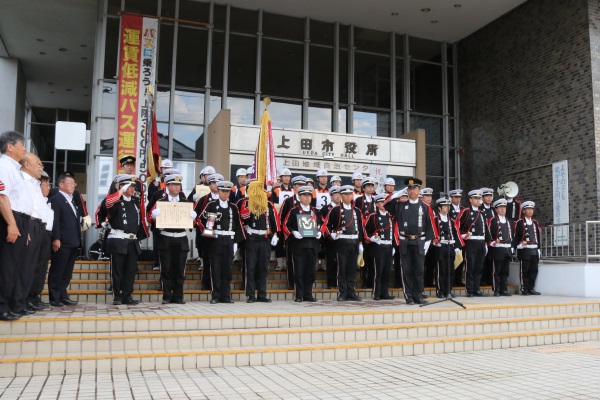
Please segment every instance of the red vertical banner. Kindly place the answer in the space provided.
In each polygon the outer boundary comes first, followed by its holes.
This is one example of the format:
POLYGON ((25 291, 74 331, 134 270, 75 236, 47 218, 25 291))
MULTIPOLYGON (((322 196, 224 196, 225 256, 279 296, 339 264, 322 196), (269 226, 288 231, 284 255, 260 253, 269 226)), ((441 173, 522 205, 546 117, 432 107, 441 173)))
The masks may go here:
POLYGON ((123 156, 132 155, 136 158, 136 173, 144 182, 147 168, 147 149, 148 135, 151 131, 151 124, 152 110, 147 91, 153 94, 153 89, 156 67, 156 50, 158 26, 158 20, 135 15, 123 14, 121 20, 119 67, 119 89, 117 123, 117 172, 123 172, 118 162, 123 156))

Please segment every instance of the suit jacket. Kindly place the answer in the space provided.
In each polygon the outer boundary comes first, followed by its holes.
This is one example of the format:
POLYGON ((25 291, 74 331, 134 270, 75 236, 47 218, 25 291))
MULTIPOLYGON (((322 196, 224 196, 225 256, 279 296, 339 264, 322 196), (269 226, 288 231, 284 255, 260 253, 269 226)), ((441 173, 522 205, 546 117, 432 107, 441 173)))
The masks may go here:
POLYGON ((79 206, 76 206, 77 216, 74 212, 69 202, 61 193, 58 193, 50 199, 49 202, 54 213, 54 220, 52 232, 52 240, 61 240, 61 247, 70 248, 77 248, 81 246, 81 229, 80 220, 83 216, 83 212, 79 206))

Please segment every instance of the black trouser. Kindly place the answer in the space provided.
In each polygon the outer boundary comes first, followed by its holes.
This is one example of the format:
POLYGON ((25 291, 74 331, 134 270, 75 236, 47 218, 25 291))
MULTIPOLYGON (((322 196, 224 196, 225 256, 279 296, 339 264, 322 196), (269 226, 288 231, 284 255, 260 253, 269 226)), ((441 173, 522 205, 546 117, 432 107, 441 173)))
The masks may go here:
POLYGON ((201 288, 204 290, 212 290, 211 275, 210 249, 212 240, 204 237, 201 239, 203 267, 201 281, 201 288))
POLYGON ((518 258, 520 262, 521 290, 522 292, 526 292, 534 289, 537 276, 538 272, 539 256, 537 249, 518 249, 518 258))
POLYGON ((484 262, 481 281, 485 284, 489 284, 493 285, 494 277, 494 260, 492 255, 492 251, 488 248, 487 254, 484 260, 484 262))
POLYGON ((188 239, 185 237, 181 238, 169 237, 161 235, 161 240, 166 242, 161 245, 160 254, 160 277, 163 294, 163 300, 170 301, 178 301, 183 300, 183 289, 185 278, 185 270, 188 250, 184 250, 181 241, 188 239))
POLYGON ((360 275, 363 282, 363 288, 373 288, 375 271, 374 268, 374 258, 373 251, 376 250, 373 246, 378 246, 371 243, 364 246, 364 250, 363 255, 364 265, 360 269, 360 275))
POLYGON ((203 259, 202 257, 203 253, 202 244, 202 238, 200 230, 197 227, 195 230, 195 246, 198 252, 198 257, 199 259, 203 259))
POLYGON ((338 269, 337 274, 338 289, 340 298, 345 298, 356 294, 355 289, 356 286, 355 281, 358 253, 359 253, 359 245, 358 240, 346 239, 339 239, 335 241, 335 246, 338 269))
POLYGON ((127 301, 131 300, 137 268, 138 255, 135 240, 114 238, 108 240, 123 240, 127 241, 127 254, 117 254, 113 252, 111 255, 111 280, 113 295, 113 300, 118 301, 127 301))
POLYGON ((406 301, 413 301, 422 300, 424 266, 424 255, 420 254, 418 244, 408 244, 407 247, 406 252, 401 255, 402 262, 403 290, 406 301))
POLYGON ((402 275, 402 264, 400 252, 396 247, 396 251, 393 257, 394 265, 394 288, 403 288, 402 275))
POLYGON ((255 291, 258 290, 258 298, 266 298, 267 294, 267 278, 271 247, 270 243, 270 239, 266 238, 262 235, 248 234, 244 247, 245 251, 240 252, 244 255, 246 275, 242 274, 242 279, 245 279, 246 296, 255 297, 255 291))
POLYGON ((16 274, 22 267, 24 260, 23 256, 27 245, 27 238, 29 231, 29 222, 30 218, 22 214, 12 212, 20 235, 14 243, 10 243, 6 242, 8 224, 0 215, 0 313, 10 312, 9 303, 13 292, 13 288, 16 274))
POLYGON ((29 294, 29 302, 33 302, 33 303, 41 301, 41 296, 44 286, 48 270, 49 261, 51 254, 51 231, 44 231, 41 236, 42 242, 40 246, 40 250, 36 265, 33 282, 29 294))
POLYGON ((288 243, 287 242, 285 247, 286 251, 286 259, 287 271, 288 287, 293 288, 294 286, 294 272, 292 258, 292 253, 289 248, 290 247, 288 243))
POLYGON ((465 248, 465 259, 466 281, 466 289, 468 294, 472 294, 480 290, 480 285, 486 250, 486 243, 482 240, 467 240, 465 248))
POLYGON ((511 256, 507 253, 502 259, 493 259, 493 289, 495 293, 507 292, 508 276, 509 278, 511 256))
POLYGON ((28 236, 30 239, 23 256, 24 259, 20 269, 17 271, 13 285, 13 294, 9 303, 11 310, 18 312, 24 310, 27 304, 35 273, 36 264, 39 256, 42 242, 42 234, 45 234, 45 228, 40 221, 31 219, 28 224, 29 233, 28 236))
POLYGON ((392 245, 385 245, 371 244, 367 247, 372 246, 371 253, 374 257, 374 274, 373 297, 376 298, 389 297, 389 286, 392 261, 392 245))
POLYGON ((441 247, 436 247, 438 256, 438 260, 436 281, 438 294, 441 294, 447 297, 451 292, 452 288, 452 284, 454 280, 454 270, 455 248, 453 244, 441 244, 441 247))
POLYGON ((210 244, 210 257, 211 273, 210 271, 212 290, 212 298, 220 301, 232 298, 230 292, 231 291, 232 269, 231 269, 233 257, 233 240, 226 238, 219 238, 214 240, 207 240, 210 244))
POLYGON ((78 254, 78 248, 68 248, 61 246, 57 252, 52 252, 51 257, 51 264, 48 276, 48 288, 50 301, 58 301, 69 298, 67 291, 72 275, 74 267, 74 264, 78 254))
POLYGON ((424 268, 424 287, 434 287, 434 280, 436 273, 437 266, 439 257, 440 248, 431 244, 425 257, 424 268))
POLYGON ((316 272, 315 271, 318 258, 318 255, 314 248, 300 248, 292 252, 292 261, 294 272, 294 284, 295 298, 306 300, 312 298, 312 289, 314 284, 316 272))
POLYGON ((327 283, 327 287, 333 288, 337 286, 337 281, 336 277, 337 273, 337 261, 335 247, 335 243, 328 239, 324 247, 326 255, 326 265, 327 283))
MULTIPOLYGON (((241 284, 241 290, 245 290, 247 281, 246 270, 247 272, 246 265, 246 241, 243 241, 238 245, 240 257, 241 284)), ((269 244, 268 257, 266 267, 268 272, 268 267, 270 260, 270 242, 269 244)))
MULTIPOLYGON (((152 231, 153 253, 153 265, 156 266, 160 266, 160 253, 158 248, 159 244, 159 240, 160 232, 159 230, 154 230, 152 231)), ((105 234, 105 244, 108 236, 108 230, 105 234)), ((104 249, 106 249, 106 246, 104 246, 104 249)), ((106 254, 105 252, 104 255, 106 254)))

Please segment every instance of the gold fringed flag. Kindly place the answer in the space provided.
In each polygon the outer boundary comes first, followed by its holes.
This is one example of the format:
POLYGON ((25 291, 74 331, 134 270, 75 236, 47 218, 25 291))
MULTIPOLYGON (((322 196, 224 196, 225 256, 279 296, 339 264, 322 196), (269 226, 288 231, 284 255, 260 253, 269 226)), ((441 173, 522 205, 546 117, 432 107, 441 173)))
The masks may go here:
POLYGON ((273 140, 272 135, 271 119, 268 110, 268 106, 271 102, 269 98, 265 98, 264 101, 266 107, 260 121, 260 132, 259 139, 253 165, 255 173, 255 179, 250 182, 247 193, 249 206, 250 211, 257 217, 265 213, 268 208, 268 202, 265 189, 265 185, 272 185, 276 182, 277 176, 277 171, 273 140))

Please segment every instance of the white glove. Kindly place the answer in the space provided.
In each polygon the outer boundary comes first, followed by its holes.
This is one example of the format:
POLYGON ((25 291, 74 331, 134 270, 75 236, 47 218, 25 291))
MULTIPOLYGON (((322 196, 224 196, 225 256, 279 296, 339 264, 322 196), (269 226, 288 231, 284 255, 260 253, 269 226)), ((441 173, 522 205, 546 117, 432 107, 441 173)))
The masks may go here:
POLYGON ((461 250, 462 249, 456 248, 455 247, 454 253, 455 251, 455 255, 457 255, 461 250))
POLYGON ((337 240, 338 238, 338 234, 336 233, 331 233, 330 237, 334 240, 337 240))
POLYGON ((318 232, 317 233, 316 239, 320 239, 322 235, 322 234, 320 231, 318 232))
POLYGON ((121 193, 123 193, 134 183, 132 182, 130 183, 128 183, 124 185, 120 188, 121 193))
POLYGON ((278 242, 278 238, 277 234, 274 234, 271 241, 271 246, 276 246, 278 242))
POLYGON ((538 259, 541 259, 541 250, 538 249, 538 259))
POLYGON ((392 200, 400 197, 401 195, 401 191, 397 191, 391 196, 390 200, 392 200))
POLYGON ((517 249, 523 249, 523 246, 521 242, 517 247, 517 249))
POLYGON ((109 228, 110 226, 111 225, 107 222, 105 221, 101 223, 101 227, 105 228, 109 228))
POLYGON ((380 237, 374 235, 370 237, 369 240, 374 243, 378 243, 380 241, 380 237))
POLYGON ((395 254, 395 248, 392 248, 392 258, 395 254))
POLYGON ((491 241, 493 242, 490 242, 489 246, 494 247, 496 246, 496 241, 491 241))
POLYGON ((302 235, 297 231, 293 231, 292 233, 295 238, 298 239, 302 239, 302 235))
POLYGON ((463 234, 460 236, 464 239, 467 239, 467 234, 463 234))
POLYGON ((189 214, 190 218, 195 219, 196 219, 197 215, 197 213, 196 212, 192 210, 189 214))
POLYGON ((238 248, 238 244, 236 243, 234 243, 233 246, 233 253, 235 256, 236 251, 237 253, 238 248))
POLYGON ((511 248, 511 254, 515 255, 513 254, 515 254, 515 249, 513 248, 511 248))
POLYGON ((431 243, 431 241, 426 241, 424 244, 424 254, 427 254, 429 248, 431 243))
POLYGON ((245 225, 244 227, 247 233, 250 233, 251 227, 249 225, 245 225))
POLYGON ((151 213, 151 217, 154 219, 156 219, 156 218, 160 213, 160 209, 158 208, 154 208, 151 213))
POLYGON ((364 248, 362 244, 363 243, 359 243, 359 254, 363 254, 364 250, 364 248))
POLYGON ((485 255, 489 254, 488 253, 488 248, 489 247, 485 246, 485 255))
POLYGON ((198 195, 197 193, 193 195, 193 199, 194 203, 196 201, 201 197, 199 193, 198 195))

